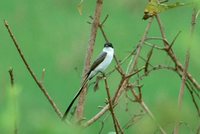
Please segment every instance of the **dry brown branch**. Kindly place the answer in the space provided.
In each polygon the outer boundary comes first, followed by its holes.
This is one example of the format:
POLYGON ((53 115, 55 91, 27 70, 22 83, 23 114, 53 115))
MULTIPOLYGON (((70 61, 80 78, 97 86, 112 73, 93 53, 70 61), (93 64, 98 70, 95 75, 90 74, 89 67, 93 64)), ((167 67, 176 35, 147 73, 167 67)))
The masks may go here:
MULTIPOLYGON (((167 49, 170 47, 169 44, 165 41, 167 41, 166 36, 164 31, 164 27, 161 22, 159 15, 157 15, 155 16, 158 23, 158 25, 160 29, 160 30, 163 40, 164 45, 168 51, 166 51, 167 53, 174 63, 179 70, 178 73, 182 74, 183 70, 184 70, 183 66, 177 58, 173 51, 171 50, 173 49, 167 49)), ((200 85, 198 83, 188 71, 187 73, 187 78, 189 79, 196 89, 200 91, 200 85)))
MULTIPOLYGON (((178 100, 178 111, 181 113, 183 99, 185 84, 186 86, 187 72, 189 64, 190 56, 190 49, 191 45, 190 45, 187 50, 186 52, 185 61, 185 66, 183 70, 182 77, 182 81, 179 93, 178 100)), ((191 38, 193 38, 192 36, 194 32, 196 21, 197 10, 195 9, 193 9, 192 19, 191 24, 191 38)), ((179 132, 179 118, 177 118, 177 119, 174 130, 174 134, 178 134, 179 132)), ((191 43, 192 45, 192 42, 191 43)), ((194 100, 193 101, 194 103, 194 100)))
POLYGON ((148 46, 153 47, 158 50, 165 50, 165 48, 157 46, 157 45, 149 43, 150 42, 144 42, 144 45, 148 46))
POLYGON ((43 93, 53 108, 54 110, 57 114, 60 119, 62 119, 62 114, 52 99, 49 95, 45 87, 40 82, 37 78, 35 74, 30 67, 30 66, 26 60, 18 44, 16 39, 15 39, 14 35, 11 30, 9 26, 7 21, 5 19, 4 23, 5 27, 6 27, 11 38, 20 56, 28 71, 38 86, 39 88, 43 93))
POLYGON ((199 118, 200 116, 200 110, 194 95, 194 91, 193 93, 192 88, 191 90, 188 83, 186 83, 186 85, 189 90, 190 94, 192 98, 192 100, 197 111, 199 118))
POLYGON ((147 76, 148 67, 149 67, 150 60, 152 56, 154 48, 154 45, 153 45, 150 51, 147 56, 147 59, 145 65, 144 71, 147 76))
POLYGON ((105 73, 102 73, 104 77, 105 86, 107 94, 108 99, 109 107, 112 117, 115 130, 117 134, 119 133, 118 130, 119 129, 116 121, 116 117, 113 109, 113 106, 111 98, 109 89, 107 80, 104 74, 105 73))
MULTIPOLYGON (((96 38, 98 27, 100 20, 101 13, 102 9, 103 0, 97 0, 96 2, 96 6, 95 10, 94 17, 91 29, 90 37, 88 47, 86 54, 87 54, 86 57, 84 67, 83 76, 83 80, 85 79, 85 75, 88 71, 90 66, 92 56, 94 48, 94 46, 96 38)), ((81 120, 83 116, 84 104, 87 90, 87 86, 85 86, 85 87, 81 93, 79 99, 76 111, 76 116, 78 120, 81 120)))
POLYGON ((107 19, 108 19, 108 15, 107 14, 105 18, 99 25, 99 27, 104 38, 106 42, 110 42, 109 41, 103 29, 103 26, 107 19))

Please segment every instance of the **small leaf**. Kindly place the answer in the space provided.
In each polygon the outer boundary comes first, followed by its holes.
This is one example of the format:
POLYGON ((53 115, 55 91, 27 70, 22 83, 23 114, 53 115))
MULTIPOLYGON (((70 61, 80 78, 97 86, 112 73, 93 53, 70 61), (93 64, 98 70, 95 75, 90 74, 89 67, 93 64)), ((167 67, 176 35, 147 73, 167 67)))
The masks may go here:
POLYGON ((78 5, 77 8, 78 11, 81 16, 82 14, 83 4, 83 0, 81 0, 78 5))

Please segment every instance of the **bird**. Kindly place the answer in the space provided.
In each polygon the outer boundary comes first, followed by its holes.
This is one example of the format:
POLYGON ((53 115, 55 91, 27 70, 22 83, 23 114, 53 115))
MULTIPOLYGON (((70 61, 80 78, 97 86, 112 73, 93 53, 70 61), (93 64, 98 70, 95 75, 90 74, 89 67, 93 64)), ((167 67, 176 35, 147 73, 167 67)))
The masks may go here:
POLYGON ((93 63, 90 68, 88 72, 86 73, 85 78, 82 84, 82 85, 78 91, 75 95, 74 97, 67 108, 62 118, 62 120, 65 120, 69 112, 75 101, 78 97, 84 88, 87 82, 97 75, 97 74, 101 72, 102 74, 105 70, 110 64, 113 58, 114 54, 114 49, 112 43, 108 42, 107 41, 104 45, 102 52, 100 53, 98 57, 93 63))

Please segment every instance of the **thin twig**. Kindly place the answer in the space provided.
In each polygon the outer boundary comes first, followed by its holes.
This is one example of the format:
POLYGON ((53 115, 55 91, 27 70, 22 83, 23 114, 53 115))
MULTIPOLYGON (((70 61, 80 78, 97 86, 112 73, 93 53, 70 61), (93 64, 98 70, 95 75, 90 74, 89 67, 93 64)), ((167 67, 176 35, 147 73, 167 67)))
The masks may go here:
POLYGON ((188 83, 186 83, 186 86, 189 90, 189 92, 192 98, 192 100, 197 111, 199 118, 200 116, 200 110, 194 95, 193 93, 194 93, 192 90, 192 88, 191 90, 188 83))
POLYGON ((166 49, 170 50, 171 49, 179 35, 180 35, 181 31, 180 30, 174 38, 172 42, 169 46, 170 47, 166 49))
POLYGON ((10 77, 10 81, 12 88, 14 85, 14 80, 13 69, 14 68, 10 67, 9 72, 8 70, 10 77))
POLYGON ((47 69, 43 68, 42 73, 41 79, 41 83, 45 82, 44 81, 46 70, 47 69))
POLYGON ((40 82, 37 78, 35 74, 30 67, 30 66, 27 62, 18 44, 16 39, 15 39, 14 35, 11 30, 9 26, 7 21, 5 19, 4 23, 5 27, 6 27, 13 42, 20 56, 28 71, 38 86, 39 88, 43 93, 53 108, 54 110, 57 114, 60 119, 62 119, 62 114, 52 99, 49 95, 46 89, 40 82))
POLYGON ((105 18, 99 25, 99 27, 104 38, 106 42, 110 42, 109 41, 103 29, 103 26, 106 21, 107 20, 109 16, 107 14, 105 18))
POLYGON ((116 119, 115 112, 114 114, 113 106, 111 98, 109 89, 107 80, 104 74, 102 73, 104 76, 105 87, 106 89, 108 100, 109 104, 109 108, 112 116, 114 126, 116 133, 117 134, 119 133, 118 130, 116 119))
POLYGON ((150 51, 147 56, 147 62, 146 60, 144 71, 147 76, 148 66, 149 68, 149 63, 153 53, 154 46, 153 45, 150 51))
POLYGON ((109 116, 111 114, 107 114, 101 122, 101 127, 98 134, 101 134, 103 130, 104 126, 105 119, 106 120, 109 116))
POLYGON ((144 114, 143 113, 139 113, 141 114, 133 115, 133 117, 129 119, 127 123, 125 124, 123 128, 127 129, 132 126, 137 122, 143 118, 144 114))
POLYGON ((138 69, 138 70, 127 75, 126 78, 129 78, 136 74, 137 74, 143 70, 144 68, 145 70, 145 66, 142 67, 138 69))

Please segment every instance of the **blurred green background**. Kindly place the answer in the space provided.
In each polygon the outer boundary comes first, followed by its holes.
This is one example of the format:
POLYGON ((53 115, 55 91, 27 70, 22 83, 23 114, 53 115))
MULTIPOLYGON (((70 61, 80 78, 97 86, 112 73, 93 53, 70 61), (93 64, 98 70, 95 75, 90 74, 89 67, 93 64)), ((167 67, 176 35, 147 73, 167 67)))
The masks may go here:
MULTIPOLYGON (((105 116, 91 126, 83 130, 75 126, 66 126, 58 117, 50 105, 29 74, 21 60, 3 24, 3 20, 6 19, 12 29, 29 64, 36 74, 38 78, 41 78, 43 68, 46 69, 44 84, 53 99, 63 113, 80 85, 81 78, 91 27, 86 21, 90 21, 88 16, 93 15, 96 4, 94 0, 86 0, 83 4, 83 15, 78 14, 77 6, 80 0, 2 0, 0 6, 0 133, 3 134, 13 133, 13 121, 14 117, 13 112, 13 95, 11 92, 8 70, 12 66, 14 70, 15 83, 17 92, 15 96, 17 101, 17 122, 19 134, 36 134, 87 133, 98 133, 101 127, 101 122, 105 116)), ((115 52, 119 59, 123 59, 136 45, 142 36, 148 21, 142 20, 143 12, 145 7, 146 1, 134 0, 117 0, 113 1, 104 1, 103 7, 102 20, 107 13, 109 16, 104 28, 109 40, 114 44, 115 52)), ((159 71, 152 74, 141 82, 144 86, 142 90, 144 101, 167 132, 171 132, 173 128, 175 119, 178 115, 176 111, 177 103, 177 98, 181 83, 180 78, 172 72, 166 71, 159 71)), ((163 22, 168 40, 172 41, 178 31, 182 31, 173 48, 179 60, 184 64, 185 53, 187 48, 190 43, 190 32, 192 8, 188 6, 167 11, 161 14, 161 18, 163 22)), ((182 122, 187 123, 180 127, 181 134, 195 133, 200 121, 187 88, 184 95, 183 108, 182 113, 179 114, 182 122)), ((104 104, 106 96, 103 83, 97 92, 93 92, 91 86, 87 95, 85 110, 86 119, 89 119, 100 110, 96 107, 104 104)), ((198 19, 191 51, 191 58, 189 70, 196 80, 200 82, 200 64, 199 60, 200 40, 200 23, 198 19)), ((123 94, 115 111, 122 126, 135 114, 141 113, 139 104, 128 102, 129 112, 125 111, 125 105, 127 101, 123 94)), ((143 118, 128 129, 125 129, 125 133, 150 134, 155 132, 157 128, 149 117, 146 114, 143 118)), ((160 64, 173 65, 173 64, 166 54, 159 51, 154 51, 152 63, 154 65, 160 64)), ((119 75, 115 72, 108 80, 112 95, 117 87, 120 79, 119 75)), ((93 58, 95 58, 101 50, 104 44, 104 40, 100 32, 98 32, 93 58)), ((102 133, 108 133, 114 131, 111 116, 109 116, 105 123, 102 133)), ((154 21, 148 36, 160 36, 159 30, 156 21, 154 21)), ((150 48, 145 46, 142 53, 144 58, 149 53, 150 48)), ((114 61, 111 66, 107 69, 107 72, 113 68, 115 64, 114 61)), ((125 63, 124 69, 128 66, 125 63)))

